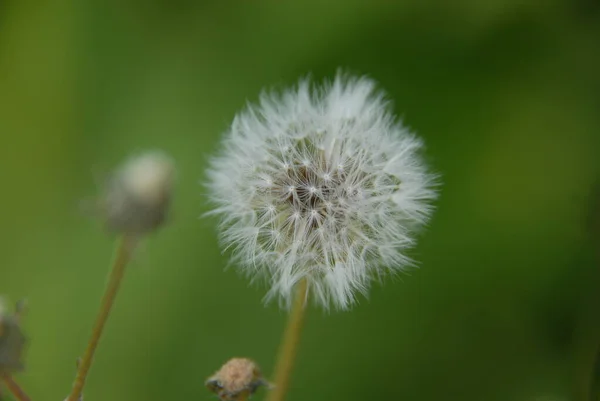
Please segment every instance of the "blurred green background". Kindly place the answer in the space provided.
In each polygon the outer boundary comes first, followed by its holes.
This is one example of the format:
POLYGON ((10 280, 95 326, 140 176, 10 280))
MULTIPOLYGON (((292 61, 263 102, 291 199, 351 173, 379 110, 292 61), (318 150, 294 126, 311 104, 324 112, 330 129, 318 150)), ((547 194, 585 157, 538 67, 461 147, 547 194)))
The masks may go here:
MULTIPOLYGON (((217 246, 214 221, 198 218, 208 208, 200 185, 207 158, 237 111, 263 88, 288 85, 310 72, 317 79, 332 77, 338 67, 376 79, 389 94, 402 121, 425 137, 430 165, 443 176, 444 185, 436 214, 413 254, 421 268, 374 288, 351 312, 328 314, 311 307, 288 400, 568 400, 591 368, 598 341, 600 276, 595 251, 600 242, 590 218, 596 199, 590 195, 600 172, 600 4, 594 0, 530 2, 489 0, 374 2, 347 0, 289 2, 267 1, 226 2, 182 0, 56 1, 0 1, 0 291, 14 301, 25 296, 31 306, 24 325, 28 335, 27 370, 16 377, 35 400, 63 400, 71 389, 76 359, 84 349, 106 279, 115 239, 80 211, 80 200, 95 196, 99 177, 135 151, 160 147, 175 157, 179 171, 171 223, 144 243, 126 277, 86 387, 86 400, 214 400, 202 382, 232 356, 251 356, 270 376, 286 314, 274 305, 262 306, 263 288, 250 286, 234 269, 224 270, 227 260, 217 246)), ((264 399, 264 389, 254 399, 264 399)))

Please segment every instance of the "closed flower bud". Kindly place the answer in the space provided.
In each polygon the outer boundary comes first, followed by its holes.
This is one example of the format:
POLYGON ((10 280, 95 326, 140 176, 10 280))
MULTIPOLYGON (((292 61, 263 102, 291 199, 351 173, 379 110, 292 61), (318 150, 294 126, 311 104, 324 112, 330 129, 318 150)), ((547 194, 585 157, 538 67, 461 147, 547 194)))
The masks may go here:
POLYGON ((150 152, 133 157, 129 160, 110 177, 101 200, 101 208, 108 228, 112 231, 130 234, 144 234, 154 230, 165 222, 169 207, 175 170, 171 159, 162 153, 156 152, 150 152))
POLYGON ((208 389, 218 395, 221 401, 234 401, 248 396, 252 394, 261 386, 268 386, 268 382, 262 377, 260 370, 254 361, 244 358, 233 358, 226 363, 212 376, 205 383, 208 389))

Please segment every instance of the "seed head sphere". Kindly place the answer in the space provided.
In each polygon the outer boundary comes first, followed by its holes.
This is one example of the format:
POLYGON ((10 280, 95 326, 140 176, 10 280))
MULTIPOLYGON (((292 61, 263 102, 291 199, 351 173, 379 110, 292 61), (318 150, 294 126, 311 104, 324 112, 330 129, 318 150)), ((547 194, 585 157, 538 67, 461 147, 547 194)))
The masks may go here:
POLYGON ((391 112, 383 93, 376 90, 374 81, 364 77, 358 78, 338 73, 333 82, 319 87, 304 79, 295 88, 278 93, 262 93, 258 105, 250 105, 236 116, 222 143, 221 152, 210 161, 207 184, 213 208, 210 213, 220 217, 220 238, 224 247, 233 249, 233 262, 251 278, 266 278, 270 288, 265 299, 278 298, 282 305, 289 305, 297 282, 305 278, 308 282, 310 297, 325 308, 347 309, 355 303, 357 293, 366 293, 372 280, 397 272, 412 263, 405 251, 415 244, 415 233, 428 219, 432 211, 431 201, 436 197, 436 176, 429 173, 421 157, 422 141, 399 123, 391 112))

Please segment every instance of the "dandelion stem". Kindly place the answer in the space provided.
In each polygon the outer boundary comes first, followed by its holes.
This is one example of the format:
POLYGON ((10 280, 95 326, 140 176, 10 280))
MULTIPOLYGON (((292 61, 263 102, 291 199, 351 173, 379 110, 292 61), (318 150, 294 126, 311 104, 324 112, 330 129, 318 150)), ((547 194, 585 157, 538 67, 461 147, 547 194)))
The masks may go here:
POLYGON ((18 383, 17 384, 9 373, 4 373, 0 374, 6 386, 18 401, 32 401, 27 395, 24 390, 20 387, 18 383))
POLYGON ((592 202, 589 214, 589 221, 590 235, 595 252, 593 262, 595 266, 590 271, 590 276, 586 278, 586 282, 590 284, 583 300, 584 307, 579 318, 580 323, 575 332, 575 337, 579 340, 575 355, 576 371, 574 400, 588 401, 599 399, 595 382, 600 351, 600 323, 597 317, 597 306, 600 302, 600 298, 597 285, 600 275, 600 249, 597 245, 600 241, 600 186, 596 186, 591 196, 592 202))
POLYGON ((76 401, 80 398, 98 344, 115 299, 127 265, 131 258, 131 255, 136 243, 136 236, 125 234, 120 241, 118 246, 107 286, 101 302, 101 306, 97 315, 95 324, 86 349, 78 367, 77 374, 71 393, 67 400, 70 401, 76 401))
POLYGON ((241 393, 240 393, 236 399, 236 401, 248 401, 250 394, 250 392, 249 391, 245 391, 241 393))
POLYGON ((281 344, 275 373, 274 382, 275 387, 268 396, 267 401, 283 401, 289 385, 294 362, 295 361, 306 310, 305 306, 306 302, 308 283, 306 279, 302 279, 297 286, 295 298, 281 344))

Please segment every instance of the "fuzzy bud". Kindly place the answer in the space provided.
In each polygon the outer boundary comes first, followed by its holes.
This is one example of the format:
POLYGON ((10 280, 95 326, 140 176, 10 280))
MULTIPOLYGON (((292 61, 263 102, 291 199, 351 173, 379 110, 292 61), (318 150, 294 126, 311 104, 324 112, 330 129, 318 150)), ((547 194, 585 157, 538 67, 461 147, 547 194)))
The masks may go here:
POLYGON ((269 384, 262 376, 259 368, 252 360, 244 358, 233 358, 223 365, 219 371, 218 371, 205 382, 208 389, 218 395, 221 401, 234 401, 252 394, 261 386, 269 384))
POLYGON ((111 176, 107 184, 104 196, 101 201, 101 206, 108 228, 112 231, 133 234, 143 234, 153 231, 163 224, 166 218, 171 198, 172 187, 175 171, 172 161, 168 156, 159 152, 149 152, 134 157, 129 160, 111 176))

